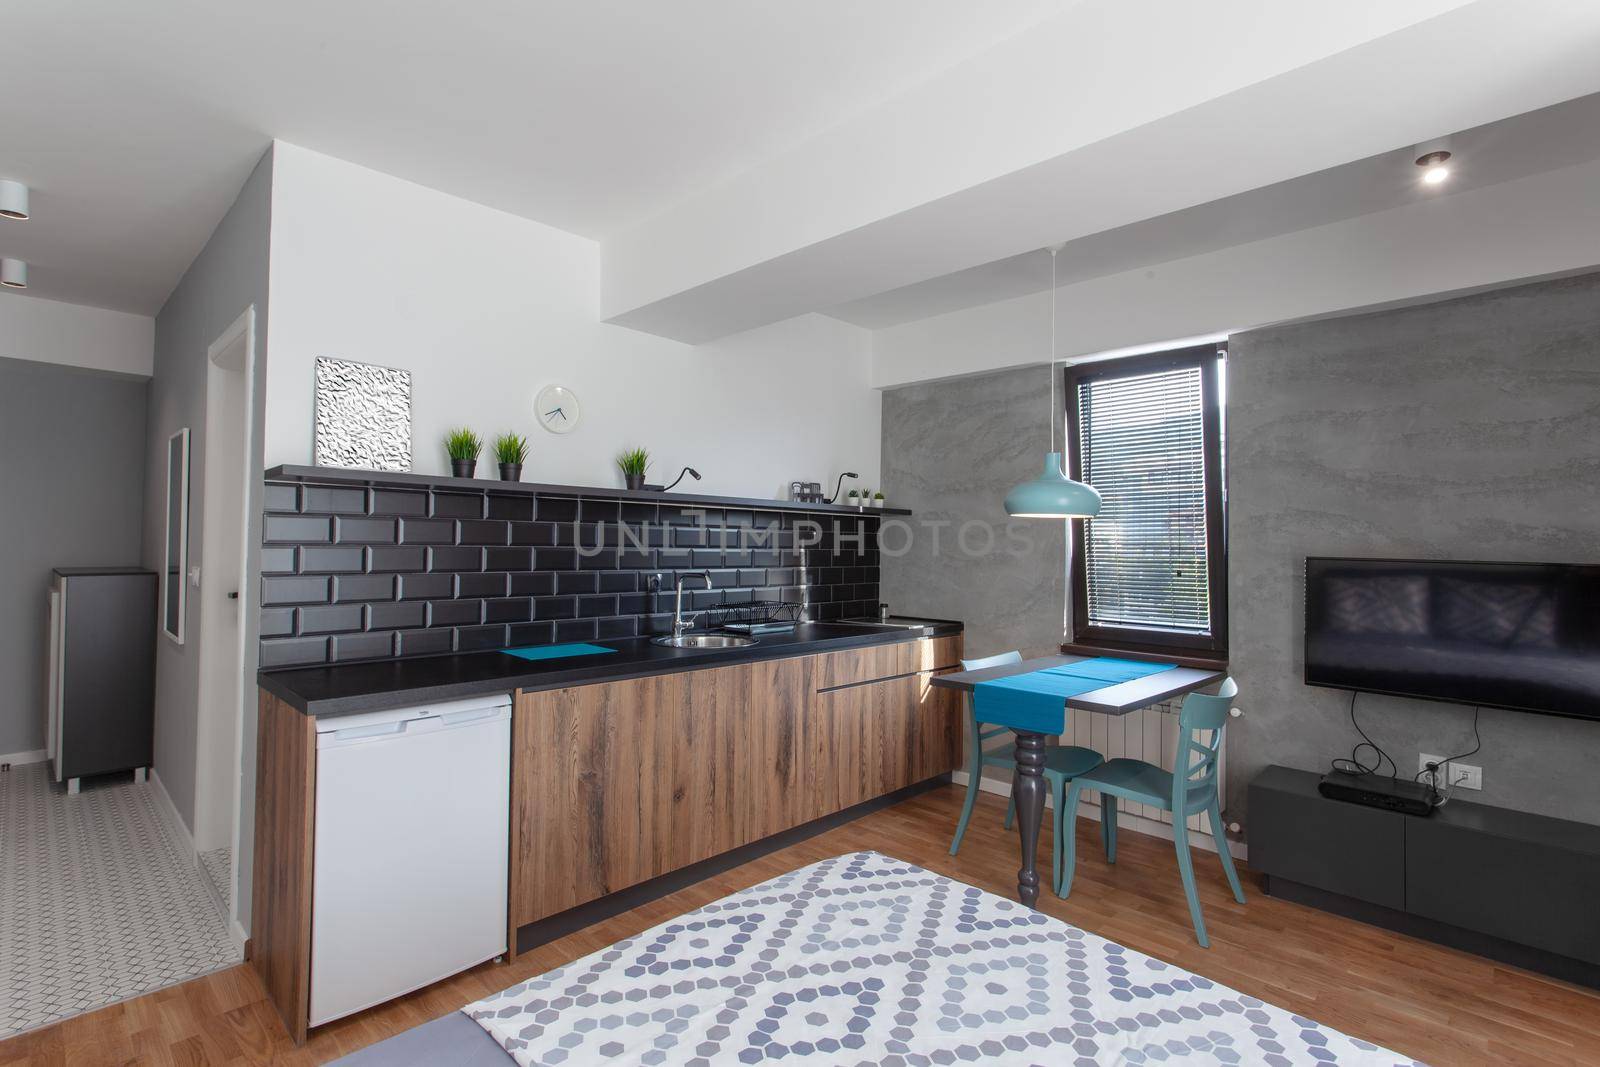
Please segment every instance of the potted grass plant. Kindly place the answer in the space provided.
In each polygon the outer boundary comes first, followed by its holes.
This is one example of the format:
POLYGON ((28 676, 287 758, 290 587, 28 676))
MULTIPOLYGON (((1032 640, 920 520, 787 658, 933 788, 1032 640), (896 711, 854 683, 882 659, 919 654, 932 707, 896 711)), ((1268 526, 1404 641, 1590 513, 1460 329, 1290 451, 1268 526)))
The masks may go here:
POLYGON ((482 441, 474 432, 466 428, 460 428, 449 433, 445 439, 445 446, 451 462, 451 472, 454 477, 470 478, 474 476, 477 458, 482 449, 482 441))
POLYGON ((623 475, 626 487, 631 490, 638 490, 644 487, 646 473, 651 461, 647 448, 629 448, 619 454, 616 461, 619 469, 623 475))
POLYGON ((526 438, 517 434, 507 433, 497 437, 494 442, 494 448, 502 481, 520 481, 522 467, 529 450, 526 438))

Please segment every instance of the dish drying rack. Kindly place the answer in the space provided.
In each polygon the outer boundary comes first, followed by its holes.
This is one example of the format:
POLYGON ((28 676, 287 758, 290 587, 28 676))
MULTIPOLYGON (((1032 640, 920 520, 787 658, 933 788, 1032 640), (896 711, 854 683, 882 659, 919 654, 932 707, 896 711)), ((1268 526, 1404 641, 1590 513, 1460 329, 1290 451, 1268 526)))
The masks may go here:
POLYGON ((703 615, 707 629, 721 629, 752 635, 792 632, 799 623, 803 622, 804 605, 791 602, 765 600, 705 609, 703 615))

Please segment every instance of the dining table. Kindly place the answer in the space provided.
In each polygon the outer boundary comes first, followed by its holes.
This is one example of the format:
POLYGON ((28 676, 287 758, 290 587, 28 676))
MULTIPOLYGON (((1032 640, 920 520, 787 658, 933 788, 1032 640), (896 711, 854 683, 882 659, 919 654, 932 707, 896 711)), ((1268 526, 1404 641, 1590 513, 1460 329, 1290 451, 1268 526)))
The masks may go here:
MULTIPOLYGON (((1058 705, 1054 700, 1036 701, 1031 709, 1010 711, 987 709, 981 719, 985 724, 1009 728, 1015 735, 1015 768, 1013 790, 1021 856, 1017 890, 1018 900, 1027 907, 1036 907, 1040 883, 1036 861, 1047 787, 1042 775, 1047 738, 1065 733, 1067 708, 1120 716, 1150 707, 1224 680, 1225 674, 1216 670, 1161 663, 1155 671, 1126 681, 1111 681, 1101 686, 1064 697, 1058 705)), ((1033 675, 1056 668, 1089 670, 1096 660, 1112 665, 1126 660, 1063 653, 978 669, 940 674, 930 680, 933 687, 961 691, 972 701, 981 684, 1033 675)))

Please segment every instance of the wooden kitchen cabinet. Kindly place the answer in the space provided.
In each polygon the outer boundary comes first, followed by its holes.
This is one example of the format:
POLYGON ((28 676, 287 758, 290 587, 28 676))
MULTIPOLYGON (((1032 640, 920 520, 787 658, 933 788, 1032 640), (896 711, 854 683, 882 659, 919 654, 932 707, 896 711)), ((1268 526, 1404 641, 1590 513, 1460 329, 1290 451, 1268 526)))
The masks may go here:
POLYGON ((958 666, 962 638, 955 636, 551 690, 517 693, 513 722, 510 928, 512 945, 519 927, 950 771, 961 757, 959 703, 927 684, 933 675, 958 666))

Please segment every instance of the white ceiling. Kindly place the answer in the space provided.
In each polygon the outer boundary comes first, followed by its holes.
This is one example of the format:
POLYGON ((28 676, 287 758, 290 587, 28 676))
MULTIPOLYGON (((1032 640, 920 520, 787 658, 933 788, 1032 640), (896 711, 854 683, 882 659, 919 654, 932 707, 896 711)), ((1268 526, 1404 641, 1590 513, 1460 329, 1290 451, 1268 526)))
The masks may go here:
POLYGON ((0 18, 0 174, 33 186, 33 220, 0 226, 0 254, 30 260, 32 295, 149 314, 161 304, 211 232, 271 139, 276 137, 578 233, 598 237, 648 217, 686 196, 814 135, 1067 8, 1076 0, 1009 0, 1004 5, 955 0, 677 0, 655 3, 632 0, 484 0, 454 5, 386 0, 285 0, 245 5, 202 0, 75 0, 71 3, 11 4, 0 18))
MULTIPOLYGON (((1056 267, 1060 286, 1180 259, 1430 199, 1440 198, 1600 158, 1600 94, 1594 94, 1458 133, 1438 142, 1453 151, 1450 180, 1438 187, 1420 183, 1414 145, 1073 240, 1062 246, 1056 267)), ((869 329, 878 329, 1048 289, 1051 261, 1042 248, 825 309, 824 313, 869 329)))

